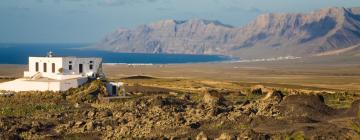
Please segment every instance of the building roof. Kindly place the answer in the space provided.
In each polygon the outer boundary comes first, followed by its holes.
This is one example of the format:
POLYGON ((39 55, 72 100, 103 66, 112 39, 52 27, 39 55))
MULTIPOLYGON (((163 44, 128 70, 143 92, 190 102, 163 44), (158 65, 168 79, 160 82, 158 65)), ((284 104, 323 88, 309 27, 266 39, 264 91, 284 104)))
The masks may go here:
POLYGON ((29 57, 44 58, 94 58, 103 59, 100 57, 85 57, 71 56, 54 56, 50 57, 46 56, 29 56, 29 57))
POLYGON ((49 58, 93 58, 102 59, 99 57, 85 57, 71 56, 56 56, 55 53, 54 53, 51 51, 49 51, 46 56, 28 56, 30 57, 34 57, 49 58))

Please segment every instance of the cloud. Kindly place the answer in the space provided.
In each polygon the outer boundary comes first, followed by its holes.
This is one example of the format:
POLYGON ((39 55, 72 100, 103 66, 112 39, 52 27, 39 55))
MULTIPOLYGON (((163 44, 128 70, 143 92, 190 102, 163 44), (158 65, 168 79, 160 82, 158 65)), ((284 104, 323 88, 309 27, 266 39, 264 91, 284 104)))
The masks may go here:
POLYGON ((102 6, 117 6, 130 5, 134 4, 149 3, 164 2, 168 2, 172 0, 33 0, 39 3, 52 2, 56 3, 71 2, 86 2, 99 5, 102 6))
POLYGON ((156 8, 156 10, 161 11, 172 11, 173 9, 174 8, 164 7, 160 7, 156 8))
POLYGON ((25 11, 26 12, 31 10, 32 9, 28 7, 18 6, 13 6, 15 7, 11 7, 5 8, 12 11, 25 11))
POLYGON ((253 13, 257 13, 257 14, 261 13, 265 13, 266 11, 263 10, 255 7, 248 8, 244 8, 235 6, 229 6, 231 7, 227 7, 223 8, 227 11, 232 12, 240 12, 253 13))
POLYGON ((170 1, 168 0, 103 0, 97 4, 100 4, 98 5, 105 6, 117 6, 128 5, 142 3, 153 3, 163 1, 170 1))
POLYGON ((78 14, 87 13, 87 11, 78 9, 74 9, 70 10, 67 10, 66 13, 71 14, 78 14))
POLYGON ((95 0, 34 0, 39 3, 52 2, 56 3, 69 2, 86 2, 97 1, 95 0))

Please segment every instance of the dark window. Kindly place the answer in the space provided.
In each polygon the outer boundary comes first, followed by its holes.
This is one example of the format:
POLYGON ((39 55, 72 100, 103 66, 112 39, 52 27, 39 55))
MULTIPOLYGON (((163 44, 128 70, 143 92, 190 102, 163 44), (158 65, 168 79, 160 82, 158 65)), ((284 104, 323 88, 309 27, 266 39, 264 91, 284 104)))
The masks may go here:
POLYGON ((91 63, 89 66, 90 71, 91 70, 93 69, 93 65, 91 63))
POLYGON ((90 63, 93 63, 93 61, 90 61, 90 63))
POLYGON ((79 73, 83 73, 83 64, 79 64, 79 73))
POLYGON ((69 65, 69 70, 72 70, 72 65, 69 65))
POLYGON ((72 64, 72 61, 69 61, 69 64, 72 64))
POLYGON ((55 73, 55 63, 52 63, 52 73, 55 73))
POLYGON ((38 72, 39 70, 39 63, 37 61, 35 64, 35 71, 38 72))
POLYGON ((43 63, 43 72, 47 72, 47 64, 45 63, 43 63))

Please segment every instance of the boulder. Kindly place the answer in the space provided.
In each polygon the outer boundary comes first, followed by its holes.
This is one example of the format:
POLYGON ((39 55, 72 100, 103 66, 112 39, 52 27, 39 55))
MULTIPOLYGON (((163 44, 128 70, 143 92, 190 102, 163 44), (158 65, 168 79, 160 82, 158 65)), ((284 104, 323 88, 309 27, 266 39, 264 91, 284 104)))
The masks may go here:
POLYGON ((277 90, 272 91, 268 92, 264 98, 261 100, 272 100, 279 103, 281 102, 284 96, 284 95, 281 91, 277 90))
POLYGON ((204 94, 203 98, 203 102, 208 105, 210 106, 214 106, 223 105, 225 100, 224 98, 218 91, 214 90, 207 90, 204 94))
POLYGON ((74 106, 76 108, 80 108, 80 104, 79 103, 75 103, 74 106))
POLYGON ((263 90, 265 90, 265 87, 262 85, 256 85, 250 88, 252 89, 250 90, 251 94, 258 95, 262 95, 263 94, 263 90))
POLYGON ((97 113, 98 115, 98 117, 108 117, 113 115, 111 111, 101 111, 97 113))
POLYGON ((86 130, 90 131, 93 130, 94 130, 95 126, 95 125, 94 121, 90 121, 86 123, 85 126, 86 130))
POLYGON ((40 131, 39 127, 34 127, 30 129, 30 132, 34 134, 40 131))
POLYGON ((250 129, 245 129, 247 130, 244 130, 241 132, 240 133, 238 136, 238 139, 251 139, 254 134, 255 136, 255 132, 254 131, 250 129))
POLYGON ((235 140, 236 139, 235 136, 228 133, 223 133, 219 136, 221 137, 219 137, 214 140, 235 140))
POLYGON ((201 132, 196 136, 196 140, 208 140, 208 139, 207 135, 203 132, 201 132))
POLYGON ((277 107, 281 114, 286 117, 309 117, 310 119, 317 120, 327 120, 327 118, 333 116, 331 115, 336 115, 337 111, 334 109, 326 105, 324 101, 324 97, 320 95, 310 94, 306 94, 302 95, 293 95, 285 96, 285 97, 277 107))
POLYGON ((87 114, 88 118, 94 118, 96 114, 96 113, 95 109, 94 111, 89 111, 87 114))
POLYGON ((68 123, 64 125, 65 129, 68 129, 74 126, 75 124, 75 122, 73 121, 69 121, 68 123))
POLYGON ((34 121, 31 123, 31 127, 38 127, 38 128, 42 126, 41 122, 37 121, 34 121))
POLYGON ((185 100, 191 100, 191 96, 189 94, 185 94, 183 95, 182 95, 180 99, 185 100))
POLYGON ((245 129, 247 130, 242 130, 237 137, 238 140, 268 140, 272 139, 270 135, 261 133, 258 133, 251 129, 245 129))
POLYGON ((169 92, 169 95, 173 96, 177 96, 180 95, 176 92, 169 92))
POLYGON ((176 105, 181 104, 179 100, 173 97, 167 97, 157 96, 152 100, 152 104, 156 106, 161 106, 176 105))
POLYGON ((186 121, 185 117, 184 117, 181 115, 176 115, 175 118, 177 123, 182 124, 186 123, 186 121))
POLYGON ((252 89, 250 90, 251 94, 256 95, 262 95, 268 93, 273 92, 273 90, 269 88, 264 87, 266 86, 260 85, 256 85, 250 88, 252 89))
POLYGON ((74 127, 79 128, 85 124, 85 122, 83 121, 77 121, 76 123, 75 121, 74 127))
POLYGON ((129 132, 131 132, 129 128, 125 126, 123 126, 118 129, 118 133, 121 135, 127 135, 131 133, 129 132))
POLYGON ((112 131, 113 129, 114 128, 110 125, 107 125, 106 128, 107 131, 112 131))
POLYGON ((197 129, 202 125, 198 122, 193 122, 195 123, 190 123, 189 126, 190 128, 195 129, 197 129))

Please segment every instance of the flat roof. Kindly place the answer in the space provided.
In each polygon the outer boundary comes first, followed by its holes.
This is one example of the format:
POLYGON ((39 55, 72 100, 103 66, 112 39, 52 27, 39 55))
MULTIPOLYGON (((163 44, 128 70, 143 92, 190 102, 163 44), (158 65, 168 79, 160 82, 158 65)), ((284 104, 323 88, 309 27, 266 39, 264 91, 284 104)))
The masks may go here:
POLYGON ((54 56, 50 57, 46 56, 29 56, 30 59, 30 57, 43 58, 94 58, 103 59, 100 57, 85 57, 71 56, 54 56))
POLYGON ((32 81, 37 82, 35 81, 40 82, 53 82, 64 81, 69 80, 80 79, 87 78, 87 76, 83 76, 81 77, 76 77, 64 79, 60 80, 46 77, 41 77, 37 79, 32 79, 28 77, 24 77, 16 79, 17 80, 28 81, 32 81))

